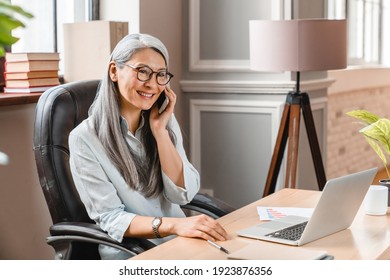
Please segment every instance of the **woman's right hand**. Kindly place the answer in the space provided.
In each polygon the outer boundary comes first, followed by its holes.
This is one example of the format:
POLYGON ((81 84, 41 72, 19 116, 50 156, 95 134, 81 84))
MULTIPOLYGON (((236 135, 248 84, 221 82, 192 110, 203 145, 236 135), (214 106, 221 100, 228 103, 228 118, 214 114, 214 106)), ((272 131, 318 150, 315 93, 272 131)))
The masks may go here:
POLYGON ((183 218, 165 218, 166 222, 164 226, 164 217, 160 230, 163 235, 175 234, 179 236, 195 238, 201 238, 205 240, 219 241, 223 241, 229 238, 228 237, 227 233, 223 227, 215 220, 207 215, 202 214, 200 215, 183 218))

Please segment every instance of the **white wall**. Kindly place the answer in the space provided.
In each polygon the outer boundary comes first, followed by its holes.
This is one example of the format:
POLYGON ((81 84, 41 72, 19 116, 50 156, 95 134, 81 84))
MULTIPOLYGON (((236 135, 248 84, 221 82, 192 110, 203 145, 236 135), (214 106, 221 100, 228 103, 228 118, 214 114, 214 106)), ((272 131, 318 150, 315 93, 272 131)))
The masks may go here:
POLYGON ((139 33, 139 12, 140 0, 100 0, 100 19, 102 20, 123 21, 127 21, 129 24, 129 34, 134 33, 139 33))

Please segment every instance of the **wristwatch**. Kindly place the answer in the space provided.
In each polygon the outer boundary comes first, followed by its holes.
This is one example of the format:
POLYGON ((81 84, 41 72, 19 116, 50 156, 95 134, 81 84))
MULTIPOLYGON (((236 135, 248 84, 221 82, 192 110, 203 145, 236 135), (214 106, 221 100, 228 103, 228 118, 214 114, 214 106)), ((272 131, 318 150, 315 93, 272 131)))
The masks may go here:
POLYGON ((155 217, 152 222, 152 226, 153 232, 156 238, 161 238, 160 233, 159 235, 159 230, 158 230, 162 222, 162 217, 155 217))

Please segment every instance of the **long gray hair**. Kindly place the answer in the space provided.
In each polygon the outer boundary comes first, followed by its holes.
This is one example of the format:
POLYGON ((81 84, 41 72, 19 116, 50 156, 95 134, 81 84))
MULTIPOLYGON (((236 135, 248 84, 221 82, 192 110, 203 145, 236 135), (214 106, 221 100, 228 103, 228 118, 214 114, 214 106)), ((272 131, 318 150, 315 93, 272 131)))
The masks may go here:
MULTIPOLYGON (((98 90, 97 95, 89 111, 89 115, 93 122, 97 136, 106 150, 107 155, 122 175, 127 184, 133 189, 143 194, 147 197, 155 196, 161 193, 163 188, 160 162, 158 154, 156 141, 151 131, 149 121, 150 110, 142 112, 145 119, 144 127, 141 133, 141 140, 146 151, 147 161, 141 160, 130 148, 123 136, 120 121, 121 116, 120 109, 120 95, 117 84, 110 79, 109 70, 109 66, 105 75, 102 80, 98 90)), ((113 60, 119 68, 125 67, 120 63, 124 63, 131 59, 133 55, 145 48, 151 48, 162 55, 168 68, 168 51, 162 42, 158 39, 152 36, 145 34, 130 34, 125 37, 117 44, 110 57, 109 63, 113 60)), ((171 139, 175 144, 175 138, 172 130, 168 128, 171 139)))

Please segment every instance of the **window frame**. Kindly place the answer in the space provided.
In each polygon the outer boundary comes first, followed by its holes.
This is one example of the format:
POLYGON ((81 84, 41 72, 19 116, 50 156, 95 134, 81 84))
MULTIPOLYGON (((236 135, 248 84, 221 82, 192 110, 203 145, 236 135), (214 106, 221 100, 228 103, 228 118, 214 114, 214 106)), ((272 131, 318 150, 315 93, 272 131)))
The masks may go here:
POLYGON ((328 18, 337 19, 347 18, 348 22, 348 60, 350 66, 390 65, 390 57, 386 56, 384 51, 389 44, 390 36, 385 34, 390 32, 389 28, 386 29, 386 14, 390 17, 390 4, 382 0, 327 0, 327 10, 328 18))

